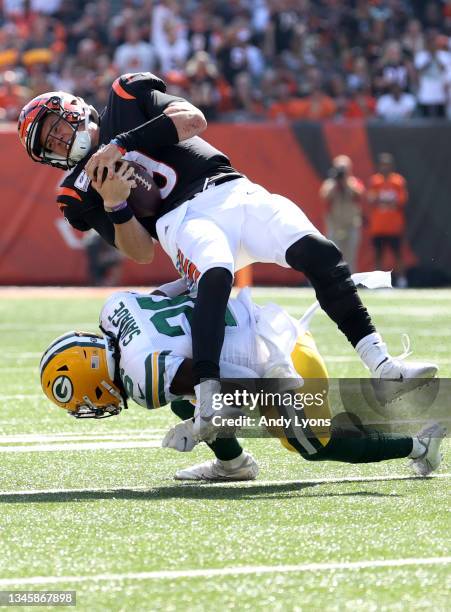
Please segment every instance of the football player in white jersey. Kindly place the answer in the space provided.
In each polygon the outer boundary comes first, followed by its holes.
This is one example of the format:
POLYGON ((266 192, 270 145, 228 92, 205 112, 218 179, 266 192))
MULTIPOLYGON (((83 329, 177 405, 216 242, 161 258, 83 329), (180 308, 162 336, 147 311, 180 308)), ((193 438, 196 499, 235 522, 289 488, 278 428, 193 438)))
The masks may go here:
MULTIPOLYGON (((195 399, 190 320, 196 299, 188 295, 169 297, 163 295, 117 292, 108 299, 101 312, 99 323, 104 336, 80 332, 70 332, 54 340, 43 354, 40 366, 41 384, 44 392, 49 399, 75 416, 98 418, 118 414, 128 398, 148 409, 155 409, 172 402, 172 410, 184 420, 169 431, 162 444, 185 452, 193 449, 197 442, 193 430, 194 405, 189 401, 195 399)), ((237 299, 229 299, 225 320, 225 336, 220 365, 224 378, 303 378, 303 391, 309 389, 308 384, 327 379, 327 370, 310 333, 300 329, 296 321, 276 305, 258 306, 251 302, 248 291, 242 291, 237 299)), ((358 434, 350 437, 330 428, 296 427, 289 436, 285 432, 280 437, 283 445, 308 460, 330 460, 359 463, 409 457, 417 474, 426 475, 438 468, 441 458, 439 448, 446 431, 440 424, 428 425, 415 436, 383 433, 361 427, 358 434)), ((252 456, 233 438, 220 438, 209 444, 215 454, 215 459, 177 472, 175 478, 185 480, 249 480, 256 477, 259 468, 252 456)), ((331 417, 327 401, 320 411, 315 407, 308 417, 331 417)))

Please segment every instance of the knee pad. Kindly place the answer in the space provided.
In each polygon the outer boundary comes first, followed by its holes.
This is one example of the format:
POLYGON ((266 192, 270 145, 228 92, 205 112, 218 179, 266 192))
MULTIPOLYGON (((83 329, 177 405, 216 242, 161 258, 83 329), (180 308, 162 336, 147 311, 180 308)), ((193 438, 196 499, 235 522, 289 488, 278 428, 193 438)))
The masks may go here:
POLYGON ((208 286, 208 291, 220 291, 226 289, 231 290, 233 282, 233 276, 231 272, 227 269, 222 267, 214 267, 206 271, 202 276, 199 282, 199 288, 206 286, 208 286))
POLYGON ((300 239, 287 250, 286 255, 287 263, 296 270, 303 272, 311 283, 321 306, 354 346, 364 337, 376 331, 366 310, 358 295, 356 287, 352 279, 349 267, 343 259, 341 252, 333 242, 318 234, 311 234, 300 239))
POLYGON ((286 259, 288 264, 295 269, 302 272, 308 276, 317 277, 323 276, 325 272, 329 272, 344 263, 342 253, 334 243, 321 235, 315 234, 311 234, 300 239, 289 248, 286 253, 286 259))
POLYGON ((298 241, 287 250, 286 259, 290 266, 306 275, 312 284, 317 294, 318 300, 327 299, 329 291, 334 298, 338 288, 346 291, 355 291, 355 286, 351 279, 349 267, 343 259, 341 252, 333 242, 320 235, 313 234, 304 237, 298 241))

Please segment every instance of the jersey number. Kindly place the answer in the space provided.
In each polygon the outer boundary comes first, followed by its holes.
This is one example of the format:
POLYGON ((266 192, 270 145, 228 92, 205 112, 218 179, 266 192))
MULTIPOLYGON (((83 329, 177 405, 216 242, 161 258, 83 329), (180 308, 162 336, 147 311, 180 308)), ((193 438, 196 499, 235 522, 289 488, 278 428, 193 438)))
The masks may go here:
POLYGON ((138 151, 130 151, 125 154, 124 159, 138 163, 142 166, 153 176, 157 173, 164 178, 165 184, 161 187, 159 187, 160 194, 162 199, 166 199, 175 187, 177 182, 177 175, 174 169, 166 164, 138 151))
MULTIPOLYGON (((175 298, 166 298, 156 301, 151 297, 141 297, 136 299, 141 309, 155 311, 150 320, 158 332, 164 335, 172 337, 180 336, 186 334, 181 326, 169 321, 171 319, 183 313, 190 324, 194 308, 194 304, 191 297, 185 296, 180 296, 175 298)), ((229 307, 227 307, 225 318, 225 325, 231 327, 236 327, 237 323, 229 307)))

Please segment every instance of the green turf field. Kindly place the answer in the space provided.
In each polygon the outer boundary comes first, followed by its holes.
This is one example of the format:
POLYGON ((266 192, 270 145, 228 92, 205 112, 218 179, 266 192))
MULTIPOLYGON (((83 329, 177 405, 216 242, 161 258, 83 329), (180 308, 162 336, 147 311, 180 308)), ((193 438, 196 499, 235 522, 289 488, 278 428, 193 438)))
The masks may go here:
MULTIPOLYGON (((200 447, 187 456, 159 447, 159 441, 176 418, 166 408, 151 413, 137 406, 106 421, 75 421, 41 397, 37 369, 40 353, 54 337, 72 328, 95 330, 102 299, 48 298, 0 299, 0 393, 2 409, 0 424, 0 531, 1 537, 0 590, 76 590, 78 610, 199 610, 224 609, 247 610, 450 610, 450 446, 445 440, 445 462, 436 478, 410 480, 406 460, 360 467, 334 463, 311 464, 284 450, 276 440, 245 440, 245 445, 260 462, 260 479, 250 484, 184 485, 171 480, 175 469, 209 458, 209 449, 200 447)), ((437 360, 443 377, 451 377, 451 291, 365 292, 365 299, 393 354, 402 352, 400 333, 409 333, 416 358, 437 360)), ((314 320, 312 329, 332 376, 366 376, 353 351, 321 312, 314 320)), ((253 293, 257 302, 277 301, 299 317, 312 300, 311 291, 257 290, 253 293)))

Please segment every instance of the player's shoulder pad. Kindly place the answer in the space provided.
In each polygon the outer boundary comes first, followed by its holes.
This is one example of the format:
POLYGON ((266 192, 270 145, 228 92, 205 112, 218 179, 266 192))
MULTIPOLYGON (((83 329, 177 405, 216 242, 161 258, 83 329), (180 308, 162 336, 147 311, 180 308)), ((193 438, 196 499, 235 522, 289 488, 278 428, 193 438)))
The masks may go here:
POLYGON ((155 89, 163 93, 166 93, 166 85, 162 79, 149 72, 141 72, 139 73, 129 73, 122 75, 115 80, 112 85, 112 89, 116 95, 125 100, 133 100, 138 98, 141 92, 155 89))

